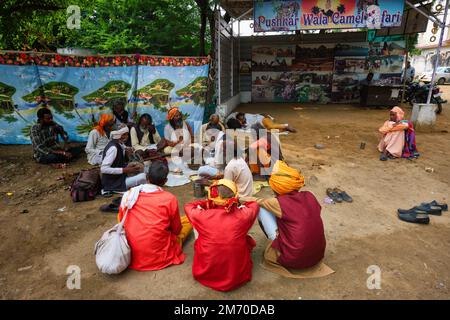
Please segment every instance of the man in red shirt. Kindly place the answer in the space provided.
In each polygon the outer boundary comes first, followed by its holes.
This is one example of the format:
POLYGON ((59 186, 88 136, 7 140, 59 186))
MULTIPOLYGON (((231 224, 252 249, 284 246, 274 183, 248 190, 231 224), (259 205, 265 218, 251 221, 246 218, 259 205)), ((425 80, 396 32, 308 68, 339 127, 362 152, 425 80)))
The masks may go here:
POLYGON ((182 264, 186 258, 181 246, 192 228, 186 216, 180 217, 176 196, 160 188, 166 183, 169 169, 163 162, 153 160, 147 175, 148 184, 141 185, 131 189, 123 196, 118 216, 119 222, 123 217, 127 207, 129 209, 124 226, 128 242, 131 249, 131 262, 129 268, 141 271, 162 269, 173 264, 182 264))
POLYGON ((192 270, 194 278, 202 284, 218 291, 229 291, 235 289, 251 280, 253 263, 251 259, 251 252, 257 243, 247 234, 255 221, 259 208, 257 202, 248 202, 240 207, 237 200, 237 189, 235 183, 229 180, 224 179, 214 182, 208 193, 208 199, 184 205, 187 217, 199 234, 194 246, 194 258, 192 270))

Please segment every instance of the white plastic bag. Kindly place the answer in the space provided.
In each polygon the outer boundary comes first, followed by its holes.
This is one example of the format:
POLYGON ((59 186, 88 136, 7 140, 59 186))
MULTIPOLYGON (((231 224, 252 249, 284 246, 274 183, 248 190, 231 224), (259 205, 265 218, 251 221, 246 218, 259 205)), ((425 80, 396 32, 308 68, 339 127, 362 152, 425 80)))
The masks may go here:
POLYGON ((95 245, 94 253, 96 257, 96 262, 97 266, 102 273, 111 274, 118 274, 125 270, 129 266, 131 258, 131 251, 127 241, 125 230, 123 228, 124 223, 129 210, 127 210, 121 222, 105 232, 99 241, 95 245))

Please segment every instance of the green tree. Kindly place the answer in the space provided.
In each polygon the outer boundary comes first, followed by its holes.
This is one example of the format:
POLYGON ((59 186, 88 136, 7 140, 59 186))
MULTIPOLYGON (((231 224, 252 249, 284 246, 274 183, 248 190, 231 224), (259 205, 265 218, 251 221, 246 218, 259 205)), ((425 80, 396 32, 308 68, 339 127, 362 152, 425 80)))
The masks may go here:
POLYGON ((52 43, 54 43, 59 33, 57 28, 63 21, 63 16, 60 11, 66 7, 65 0, 46 0, 38 1, 26 0, 22 1, 12 0, 5 0, 0 2, 0 49, 23 50, 29 50, 33 49, 44 50, 52 50, 52 43))
POLYGON ((197 55, 199 48, 198 34, 200 25, 199 20, 199 14, 194 1, 188 0, 183 1, 169 0, 97 0, 94 5, 83 11, 80 30, 70 30, 67 34, 67 45, 73 47, 80 47, 94 49, 102 53, 142 53, 162 55, 197 55))
POLYGON ((207 28, 201 31, 201 11, 194 0, 99 0, 92 1, 82 0, 50 0, 32 1, 6 0, 0 3, 0 49, 23 50, 53 51, 61 47, 73 47, 93 49, 99 53, 143 53, 159 55, 193 55, 204 54, 210 47, 210 40, 207 28), (69 30, 66 25, 68 16, 65 9, 70 5, 78 5, 81 10, 81 29, 75 29, 69 30))

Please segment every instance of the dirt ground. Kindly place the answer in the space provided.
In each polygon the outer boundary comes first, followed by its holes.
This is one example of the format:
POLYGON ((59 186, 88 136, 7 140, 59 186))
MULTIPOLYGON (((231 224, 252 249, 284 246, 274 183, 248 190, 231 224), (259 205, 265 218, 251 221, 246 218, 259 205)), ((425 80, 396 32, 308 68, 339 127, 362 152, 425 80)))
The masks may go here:
MULTIPOLYGON (((202 286, 193 279, 191 273, 194 239, 190 238, 184 248, 187 258, 184 264, 155 272, 140 272, 129 270, 118 276, 107 276, 100 273, 95 265, 93 247, 104 231, 116 224, 114 215, 103 215, 97 208, 107 201, 100 197, 93 202, 72 203, 64 180, 57 180, 65 172, 32 162, 30 146, 0 146, 0 298, 5 299, 450 299, 450 212, 444 212, 442 216, 432 216, 430 225, 409 224, 398 220, 396 208, 408 208, 425 201, 437 200, 448 201, 450 180, 449 158, 450 154, 450 107, 446 105, 433 133, 417 133, 417 142, 421 156, 418 160, 410 161, 404 159, 381 162, 376 148, 378 140, 377 129, 388 116, 388 110, 366 109, 342 105, 327 106, 283 104, 240 105, 239 110, 247 112, 268 112, 280 122, 288 122, 298 129, 298 133, 282 137, 284 154, 289 163, 303 172, 307 185, 304 189, 314 192, 323 207, 322 213, 327 237, 326 264, 336 271, 333 275, 321 279, 298 280, 287 279, 262 269, 260 263, 265 241, 265 237, 256 223, 250 232, 258 244, 253 253, 253 280, 238 290, 228 293, 219 293, 202 286), (325 205, 326 188, 336 186, 343 188, 355 198, 352 204, 325 205), (66 287, 67 267, 75 264, 81 268, 81 290, 70 290, 66 287), (367 270, 372 264, 381 268, 381 290, 368 290, 366 282, 369 276, 367 270), (322 143, 326 148, 319 150, 314 148, 315 143, 322 143), (366 149, 360 150, 360 142, 366 142, 366 149), (434 172, 425 172, 426 167, 434 168, 434 172)), ((178 197, 180 206, 193 199, 192 185, 168 189, 178 197)), ((76 172, 87 165, 84 157, 67 169, 67 173, 76 172)), ((443 87, 446 99, 450 99, 450 87, 443 87)), ((263 190, 260 195, 270 195, 270 190, 263 190)), ((406 107, 408 117, 412 108, 406 107)))

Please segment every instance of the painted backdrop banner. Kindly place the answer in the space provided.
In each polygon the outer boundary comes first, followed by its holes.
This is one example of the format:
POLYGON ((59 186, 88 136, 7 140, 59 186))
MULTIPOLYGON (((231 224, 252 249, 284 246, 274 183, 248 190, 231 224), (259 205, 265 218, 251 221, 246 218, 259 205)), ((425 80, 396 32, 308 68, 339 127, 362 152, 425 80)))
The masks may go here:
POLYGON ((207 88, 208 58, 176 58, 145 56, 87 57, 16 53, 0 53, 0 144, 30 144, 29 134, 31 126, 36 123, 36 113, 39 108, 46 105, 52 110, 56 122, 63 126, 68 133, 71 141, 85 142, 89 133, 102 113, 111 112, 111 105, 118 100, 123 101, 131 115, 134 110, 139 115, 147 112, 151 115, 160 134, 163 135, 163 129, 166 123, 166 111, 173 106, 179 107, 189 123, 197 130, 203 118, 207 88))
POLYGON ((255 0, 254 5, 254 28, 255 32, 279 31, 293 31, 303 29, 333 29, 358 28, 379 29, 383 27, 399 27, 402 22, 402 16, 404 8, 404 0, 312 0, 280 1, 269 1, 255 0))
POLYGON ((360 101, 360 84, 367 76, 368 72, 374 72, 373 83, 381 85, 399 85, 401 81, 401 71, 404 63, 405 49, 405 41, 400 37, 395 41, 391 41, 387 38, 380 37, 369 43, 311 44, 302 44, 286 46, 252 46, 252 102, 292 102, 322 104, 332 103, 356 103, 360 101))

